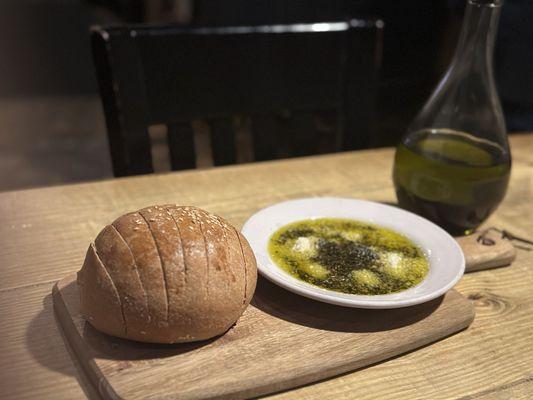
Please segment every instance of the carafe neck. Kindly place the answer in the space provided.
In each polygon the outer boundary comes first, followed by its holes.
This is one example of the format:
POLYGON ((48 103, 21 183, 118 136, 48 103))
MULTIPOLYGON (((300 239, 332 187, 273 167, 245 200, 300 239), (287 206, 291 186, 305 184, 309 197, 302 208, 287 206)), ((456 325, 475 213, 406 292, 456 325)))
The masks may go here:
POLYGON ((459 41, 452 63, 451 69, 458 68, 462 66, 477 69, 481 68, 487 71, 492 71, 492 61, 494 46, 503 0, 468 0, 459 41))

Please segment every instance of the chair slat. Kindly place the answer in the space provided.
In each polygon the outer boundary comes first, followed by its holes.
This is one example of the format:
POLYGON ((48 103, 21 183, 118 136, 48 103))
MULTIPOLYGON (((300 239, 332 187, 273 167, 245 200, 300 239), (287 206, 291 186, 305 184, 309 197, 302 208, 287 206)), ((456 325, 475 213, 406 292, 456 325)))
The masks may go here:
POLYGON ((253 151, 255 160, 260 161, 269 160, 283 157, 284 153, 287 153, 287 138, 285 134, 286 129, 286 125, 279 116, 273 115, 260 115, 252 117, 251 127, 253 142, 253 151))
POLYGON ((148 107, 143 82, 143 72, 140 63, 138 49, 135 42, 123 35, 117 37, 113 40, 103 31, 93 31, 92 38, 92 47, 105 114, 114 172, 115 176, 123 176, 141 174, 153 172, 148 125, 148 107), (116 95, 120 92, 120 97, 116 95))
POLYGON ((167 137, 172 169, 174 170, 195 168, 196 164, 196 156, 194 138, 194 131, 190 123, 175 123, 167 125, 168 129, 168 137, 167 137))
POLYGON ((302 112, 298 113, 294 113, 289 122, 289 132, 291 154, 295 156, 305 156, 315 154, 320 152, 318 147, 319 143, 319 133, 314 122, 314 115, 310 112, 302 112))
POLYGON ((209 122, 211 133, 211 141, 213 160, 215 166, 234 164, 236 161, 236 156, 235 133, 231 117, 230 118, 216 119, 209 120, 209 122))
POLYGON ((366 148, 375 143, 374 130, 377 96, 378 77, 381 54, 381 40, 382 30, 351 30, 347 33, 344 59, 343 78, 343 104, 341 108, 342 150, 350 150, 366 148), (362 58, 362 54, 367 55, 362 58))

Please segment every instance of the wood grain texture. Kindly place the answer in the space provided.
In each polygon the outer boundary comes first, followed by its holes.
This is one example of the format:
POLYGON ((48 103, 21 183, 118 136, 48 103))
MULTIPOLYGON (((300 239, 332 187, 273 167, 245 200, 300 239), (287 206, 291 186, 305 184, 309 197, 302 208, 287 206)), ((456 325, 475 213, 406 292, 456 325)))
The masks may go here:
MULTIPOLYGON (((13 192, 0 193, 0 314, 0 360, 10 368, 0 368, 0 392, 3 399, 22 398, 46 399, 77 398, 83 396, 73 364, 58 335, 49 297, 54 282, 81 268, 88 245, 103 227, 121 214, 152 204, 170 203, 193 204, 221 215, 238 227, 254 212, 267 205, 291 198, 326 195, 354 197, 386 202, 396 201, 391 179, 392 149, 375 150, 159 175, 13 192)), ((509 267, 466 274, 455 289, 471 299, 476 309, 476 319, 468 329, 450 338, 394 359, 345 375, 275 395, 276 399, 371 399, 393 397, 397 399, 450 399, 508 390, 508 385, 533 376, 533 296, 533 252, 517 248, 517 258, 509 267)), ((531 218, 533 211, 533 134, 510 136, 513 159, 511 182, 505 200, 485 225, 498 227, 527 238, 533 238, 531 218)), ((524 384, 525 392, 531 394, 531 384, 524 384)))
POLYGON ((372 310, 352 309, 320 303, 288 292, 265 280, 261 280, 252 304, 228 332, 214 340, 180 345, 152 345, 123 340, 100 333, 87 324, 80 314, 79 291, 74 274, 58 282, 54 288, 54 309, 80 364, 104 399, 131 399, 135 398, 168 399, 248 398, 294 387, 366 366, 431 343, 467 327, 474 318, 473 308, 469 301, 452 289, 442 298, 414 307, 394 310, 372 310))
POLYGON ((78 382, 79 375, 65 347, 64 343, 53 316, 52 291, 52 282, 43 284, 31 285, 15 290, 5 290, 0 292, 0 358, 2 366, 0 370, 0 398, 5 399, 42 398, 65 399, 84 398, 84 392, 78 382))
POLYGON ((518 381, 507 384, 475 394, 471 396, 467 396, 460 399, 461 400, 530 400, 533 392, 533 376, 519 380, 518 381))

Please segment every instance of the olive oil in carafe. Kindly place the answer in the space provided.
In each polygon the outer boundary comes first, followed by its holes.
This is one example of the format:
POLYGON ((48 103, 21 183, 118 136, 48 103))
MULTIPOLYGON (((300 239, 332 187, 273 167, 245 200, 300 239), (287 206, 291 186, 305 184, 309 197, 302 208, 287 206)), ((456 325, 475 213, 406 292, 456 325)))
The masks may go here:
POLYGON ((396 153, 393 176, 398 200, 400 205, 431 220, 453 234, 469 234, 491 214, 502 200, 506 191, 510 174, 511 163, 508 151, 498 144, 466 133, 447 129, 431 129, 411 133, 408 140, 398 146, 396 153))

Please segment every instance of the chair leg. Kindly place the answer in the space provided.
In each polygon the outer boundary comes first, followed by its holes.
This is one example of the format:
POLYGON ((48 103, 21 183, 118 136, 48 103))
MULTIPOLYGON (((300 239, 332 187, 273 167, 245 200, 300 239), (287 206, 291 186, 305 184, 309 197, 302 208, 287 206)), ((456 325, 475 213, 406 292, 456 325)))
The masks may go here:
POLYGON ((236 161, 236 156, 235 133, 233 126, 233 122, 231 118, 225 118, 223 119, 219 119, 209 120, 209 122, 211 133, 211 140, 213 161, 215 166, 234 164, 236 161))
POLYGON ((318 147, 319 139, 319 133, 314 122, 314 115, 310 112, 298 112, 293 115, 289 122, 290 136, 289 134, 290 142, 291 156, 305 156, 315 154, 319 151, 318 147))
POLYGON ((285 133, 286 127, 282 122, 279 117, 275 116, 260 115, 252 117, 252 132, 254 159, 257 161, 262 161, 280 158, 284 155, 282 151, 286 150, 287 135, 282 135, 285 133))
POLYGON ((174 170, 189 169, 195 168, 196 164, 196 156, 194 142, 194 131, 190 123, 184 123, 178 124, 168 124, 168 137, 167 137, 172 169, 174 170))

